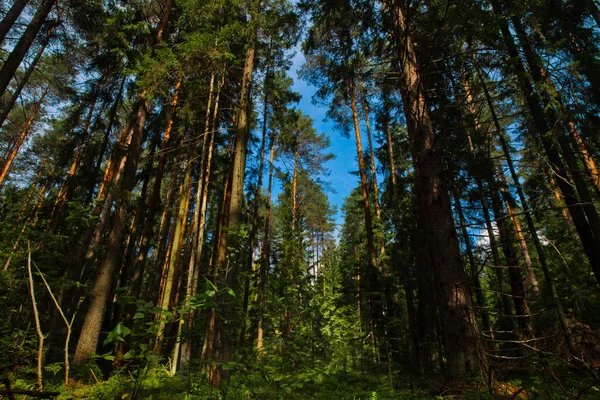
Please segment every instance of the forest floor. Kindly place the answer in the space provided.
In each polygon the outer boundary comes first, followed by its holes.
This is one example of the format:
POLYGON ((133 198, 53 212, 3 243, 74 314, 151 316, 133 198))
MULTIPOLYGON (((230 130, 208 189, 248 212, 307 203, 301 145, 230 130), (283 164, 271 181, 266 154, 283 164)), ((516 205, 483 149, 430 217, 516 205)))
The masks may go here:
MULTIPOLYGON (((185 377, 171 375, 162 367, 140 374, 125 373, 113 375, 108 381, 97 381, 95 375, 91 373, 89 379, 72 380, 68 390, 59 383, 60 373, 53 377, 47 376, 44 392, 61 392, 57 399, 116 399, 223 400, 278 399, 366 400, 399 399, 543 399, 559 400, 600 399, 600 381, 563 371, 551 374, 545 373, 538 375, 520 373, 513 376, 505 375, 491 385, 475 380, 467 384, 451 386, 442 384, 439 376, 413 378, 407 373, 391 377, 393 382, 391 387, 389 376, 368 372, 327 372, 314 369, 291 374, 268 374, 263 371, 233 373, 229 384, 220 390, 212 390, 203 376, 192 374, 185 377)), ((35 390, 34 380, 15 380, 11 389, 35 390)), ((0 398, 10 398, 0 390, 0 398)), ((13 396, 16 400, 27 397, 13 396)))

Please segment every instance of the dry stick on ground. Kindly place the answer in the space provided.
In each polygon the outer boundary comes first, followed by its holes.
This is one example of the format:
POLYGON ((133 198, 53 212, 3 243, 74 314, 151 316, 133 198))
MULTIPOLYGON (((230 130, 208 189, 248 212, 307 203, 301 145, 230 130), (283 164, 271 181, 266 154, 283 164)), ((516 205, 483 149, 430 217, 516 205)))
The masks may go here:
POLYGON ((36 269, 40 275, 51 297, 66 325, 67 329, 67 334, 65 342, 64 354, 65 374, 65 387, 68 388, 69 380, 69 373, 70 369, 69 358, 69 344, 72 331, 72 326, 77 312, 74 312, 69 323, 63 311, 53 293, 50 287, 37 265, 33 262, 36 269))
POLYGON ((42 358, 44 339, 45 337, 42 332, 40 324, 39 315, 36 302, 34 290, 33 279, 31 269, 31 253, 30 244, 28 241, 28 265, 27 263, 29 282, 30 292, 36 326, 36 330, 39 338, 38 354, 37 383, 39 391, 43 391, 42 374, 42 358))

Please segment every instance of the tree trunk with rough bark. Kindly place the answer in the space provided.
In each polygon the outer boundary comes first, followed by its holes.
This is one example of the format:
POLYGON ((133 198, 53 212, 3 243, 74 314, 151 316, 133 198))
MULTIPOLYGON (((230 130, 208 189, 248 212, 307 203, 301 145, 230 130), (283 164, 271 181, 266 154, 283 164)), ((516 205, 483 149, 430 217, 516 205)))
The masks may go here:
POLYGON ((436 135, 431 119, 426 94, 412 37, 407 29, 408 25, 406 5, 398 0, 394 0, 392 10, 395 46, 401 70, 400 87, 412 150, 416 179, 416 191, 420 213, 423 217, 424 228, 435 250, 432 255, 433 273, 439 299, 439 308, 448 364, 448 372, 451 379, 459 381, 472 376, 488 376, 487 361, 476 324, 476 319, 472 309, 470 294, 464 270, 453 219, 442 159, 435 144, 436 135))
MULTIPOLYGON (((238 266, 236 260, 227 260, 227 248, 235 243, 234 235, 238 232, 242 221, 243 195, 247 149, 249 134, 250 95, 254 70, 255 54, 254 44, 256 33, 254 31, 249 40, 250 45, 246 50, 239 104, 237 114, 232 165, 228 188, 230 198, 224 212, 224 225, 227 229, 221 229, 220 234, 217 239, 218 243, 216 262, 215 281, 219 290, 227 287, 235 292, 238 278, 238 266)), ((223 381, 229 379, 229 372, 222 369, 222 365, 230 360, 233 354, 236 337, 234 328, 237 318, 234 300, 228 294, 220 293, 218 299, 220 310, 212 309, 207 337, 211 343, 206 346, 208 351, 204 359, 211 358, 217 361, 209 366, 209 379, 211 386, 216 388, 220 387, 223 381)))

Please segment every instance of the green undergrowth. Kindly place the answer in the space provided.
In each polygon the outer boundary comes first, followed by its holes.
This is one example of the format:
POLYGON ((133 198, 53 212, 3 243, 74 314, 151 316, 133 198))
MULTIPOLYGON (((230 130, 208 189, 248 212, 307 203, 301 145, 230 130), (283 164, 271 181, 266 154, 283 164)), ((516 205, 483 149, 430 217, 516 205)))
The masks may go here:
MULTIPOLYGON (((502 376, 490 387, 479 380, 460 385, 445 386, 439 376, 413 378, 407 373, 393 376, 390 388, 389 376, 368 371, 358 372, 308 369, 291 373, 280 374, 269 368, 251 369, 232 366, 230 381, 219 390, 211 389, 204 375, 194 373, 187 376, 169 374, 167 369, 162 367, 131 372, 125 371, 115 374, 104 382, 98 369, 93 375, 89 369, 87 375, 79 373, 79 378, 72 380, 67 391, 58 379, 60 374, 53 377, 51 371, 46 371, 44 390, 62 392, 58 399, 86 399, 109 400, 117 399, 220 400, 272 400, 320 399, 324 400, 449 399, 481 400, 494 399, 600 399, 600 382, 577 374, 563 372, 554 377, 548 374, 539 375, 522 373, 502 376)), ((35 390, 34 380, 13 380, 13 388, 35 390)))

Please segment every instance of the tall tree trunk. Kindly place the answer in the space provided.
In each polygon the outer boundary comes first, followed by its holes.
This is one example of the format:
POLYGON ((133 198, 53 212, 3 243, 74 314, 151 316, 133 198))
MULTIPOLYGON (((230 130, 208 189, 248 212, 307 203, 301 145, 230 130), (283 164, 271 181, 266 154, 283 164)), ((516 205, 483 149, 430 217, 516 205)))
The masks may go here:
POLYGON ((444 336, 450 377, 455 380, 462 380, 470 376, 481 375, 488 376, 487 362, 476 324, 476 319, 472 310, 470 294, 455 229, 442 161, 435 144, 436 135, 431 119, 424 86, 412 37, 409 32, 406 5, 398 0, 394 0, 392 8, 395 45, 401 69, 400 84, 401 92, 413 155, 413 162, 417 181, 416 191, 420 212, 424 217, 424 226, 435 249, 432 255, 434 276, 440 301, 440 310, 442 329, 444 336))
MULTIPOLYGON (((148 110, 148 101, 145 97, 146 93, 142 92, 136 102, 131 142, 128 149, 122 177, 111 225, 111 231, 108 237, 106 254, 93 285, 89 307, 86 314, 74 357, 74 363, 81 364, 88 362, 90 353, 95 353, 107 305, 110 295, 111 285, 115 269, 121 252, 124 229, 130 198, 130 192, 135 187, 137 166, 139 160, 148 110)), ((172 0, 165 0, 160 20, 154 41, 153 53, 161 43, 163 33, 167 26, 172 0)))
POLYGON ((104 159, 105 152, 106 152, 113 127, 117 121, 117 112, 122 100, 127 76, 125 75, 121 80, 121 81, 117 95, 109 114, 108 124, 104 136, 96 161, 93 173, 91 175, 87 198, 87 203, 91 202, 92 196, 93 196, 97 180, 101 170, 101 166, 104 159))
POLYGON ((29 135, 32 126, 38 116, 45 98, 49 89, 47 86, 43 91, 39 99, 33 106, 31 113, 20 130, 18 139, 12 148, 6 160, 4 160, 3 164, 0 168, 0 188, 2 187, 6 178, 19 151, 29 135))
MULTIPOLYGON (((572 178, 575 183, 577 191, 584 202, 591 201, 587 186, 582 178, 582 173, 574 156, 572 155, 573 151, 565 134, 567 131, 571 136, 571 141, 579 152, 591 182, 598 191, 600 191, 600 178, 597 167, 573 121, 565 107, 562 97, 553 82, 540 57, 531 44, 519 17, 513 15, 511 19, 534 81, 539 84, 544 84, 546 88, 543 99, 552 121, 561 121, 563 130, 554 130, 558 135, 559 144, 566 162, 571 171, 572 178), (556 104, 558 115, 554 111, 550 104, 556 104)), ((586 210, 589 220, 594 218, 599 225, 600 221, 597 216, 590 216, 586 210)))
POLYGON ((270 258, 270 228, 271 206, 271 201, 273 177, 275 154, 275 147, 276 137, 273 131, 270 136, 269 177, 268 179, 267 192, 263 240, 260 259, 257 290, 258 296, 257 340, 256 344, 256 348, 259 352, 263 349, 264 343, 264 320, 266 297, 266 287, 270 258))
POLYGON ((58 232, 59 227, 62 222, 66 204, 75 188, 75 174, 77 173, 81 159, 84 153, 84 149, 91 139, 89 132, 97 102, 104 79, 105 75, 103 73, 96 83, 92 92, 92 99, 87 116, 83 123, 81 137, 77 146, 76 146, 73 158, 65 180, 59 190, 51 215, 50 230, 54 233, 58 232))
POLYGON ((521 334, 528 338, 532 336, 533 332, 531 319, 531 315, 525 293, 523 279, 517 261, 514 245, 514 239, 513 232, 510 228, 507 220, 507 216, 503 209, 500 197, 498 184, 495 181, 494 177, 490 175, 487 179, 495 217, 495 221, 498 228, 501 244, 505 257, 506 267, 508 271, 511 287, 511 292, 516 314, 516 318, 521 334))
MULTIPOLYGON (((565 201, 597 281, 600 283, 600 243, 595 234, 598 229, 592 225, 596 223, 593 219, 595 211, 591 210, 592 204, 582 207, 582 201, 586 201, 583 197, 581 202, 569 181, 568 175, 555 143, 546 133, 552 131, 548 125, 541 99, 535 93, 519 54, 508 25, 504 18, 501 3, 497 0, 490 0, 494 11, 498 18, 499 26, 510 58, 509 61, 517 77, 520 88, 524 96, 534 124, 538 139, 542 145, 550 162, 553 166, 558 176, 557 182, 565 201), (593 217, 589 222, 586 217, 593 217)), ((557 132, 556 135, 561 143, 561 148, 566 156, 571 156, 564 142, 564 132, 557 132)), ((579 184, 576 189, 585 191, 584 185, 579 184)), ((554 130, 561 130, 561 126, 554 126, 554 130)), ((549 118, 554 122, 557 118, 549 118)))
POLYGON ((14 24, 21 14, 26 5, 28 4, 29 0, 14 0, 13 4, 4 17, 0 23, 0 45, 2 44, 6 36, 14 24))
MULTIPOLYGON (((176 279, 179 275, 179 263, 184 234, 186 225, 191 188, 191 178, 193 166, 193 154, 190 155, 186 163, 184 179, 180 188, 180 196, 174 236, 172 245, 167 274, 162 285, 162 300, 159 306, 163 311, 170 311, 172 304, 171 299, 174 286, 176 286, 176 279)), ((164 338, 165 330, 167 322, 165 317, 162 313, 158 318, 158 326, 153 354, 160 355, 164 338)))
POLYGON ((465 242, 465 248, 471 272, 471 277, 475 290, 475 298, 481 314, 482 326, 485 332, 491 336, 493 335, 489 315, 487 311, 487 304, 480 280, 478 264, 476 263, 464 215, 458 190, 454 182, 452 182, 452 189, 454 197, 455 206, 458 214, 461 231, 465 242))
MULTIPOLYGON (((211 113, 214 94, 215 75, 213 71, 210 78, 208 99, 206 109, 202 148, 200 156, 201 158, 199 169, 199 174, 196 189, 194 208, 194 212, 190 229, 190 254, 188 260, 187 281, 185 287, 185 305, 188 305, 188 299, 196 292, 197 280, 198 275, 196 270, 200 267, 195 262, 195 255, 198 249, 198 244, 202 242, 198 235, 199 221, 201 210, 204 177, 205 171, 204 165, 207 157, 206 151, 206 146, 209 141, 211 122, 211 113)), ((177 337, 174 345, 171 366, 171 373, 175 374, 179 368, 180 360, 180 355, 183 341, 188 342, 191 350, 191 342, 192 338, 190 334, 186 339, 183 335, 183 330, 186 325, 192 327, 192 322, 190 318, 192 312, 190 309, 183 318, 180 318, 177 329, 177 337)), ((189 359, 184 364, 187 366, 189 359)))
MULTIPOLYGON (((259 163, 258 177, 251 219, 250 221, 251 227, 249 238, 249 247, 247 250, 247 259, 245 267, 243 308, 242 311, 243 319, 239 342, 239 346, 243 347, 245 342, 247 326, 250 289, 250 281, 252 273, 254 257, 254 253, 259 225, 259 209, 262 202, 262 189, 265 153, 268 138, 267 136, 269 100, 267 84, 270 76, 270 71, 271 65, 267 63, 263 85, 264 94, 263 101, 262 132, 259 163)), ((296 164, 294 167, 294 177, 296 174, 296 164)), ((296 200, 294 195, 294 206, 296 200)), ((270 46, 268 51, 270 52, 270 46)))
POLYGON ((55 4, 56 0, 43 0, 40 6, 20 39, 9 56, 4 63, 0 72, 0 98, 3 97, 11 81, 18 69, 18 68, 42 27, 48 15, 55 4))
POLYGON ((499 188, 506 210, 514 228, 514 231, 519 249, 523 258, 523 263, 525 267, 525 292, 528 298, 534 300, 539 296, 540 292, 538 283, 529 251, 528 245, 525 239, 524 232, 516 211, 515 202, 508 189, 503 171, 499 166, 497 174, 499 181, 499 188))
MULTIPOLYGON (((253 32, 249 40, 249 46, 246 50, 239 104, 235 129, 235 138, 231 174, 228 189, 230 196, 228 207, 224 211, 227 230, 222 229, 218 238, 218 251, 216 261, 216 281, 219 288, 228 287, 234 291, 236 290, 238 274, 236 262, 227 262, 227 247, 232 244, 231 238, 239 229, 241 222, 247 147, 249 136, 250 95, 254 68, 255 56, 254 41, 257 32, 253 32)), ((230 327, 236 318, 234 300, 224 293, 219 295, 220 314, 217 319, 216 309, 212 309, 209 325, 212 331, 207 336, 211 336, 212 342, 208 358, 213 358, 216 362, 211 365, 209 371, 209 380, 212 387, 220 387, 223 379, 228 380, 229 372, 223 370, 222 365, 231 359, 235 344, 234 329, 230 327)))
MULTIPOLYGON (((196 293, 197 283, 200 275, 202 262, 202 252, 204 235, 206 223, 206 215, 208 199, 210 179, 212 168, 212 160, 214 149, 214 144, 215 132, 218 127, 218 118, 219 100, 221 89, 224 83, 224 74, 218 85, 214 104, 214 108, 209 127, 209 144, 206 153, 206 158, 204 168, 202 175, 203 181, 201 185, 201 195, 199 199, 200 205, 198 214, 195 218, 198 229, 196 236, 196 242, 192 244, 192 252, 190 256, 190 270, 193 262, 193 274, 192 279, 193 284, 188 289, 188 296, 193 297, 196 293)), ((187 316, 186 321, 187 328, 191 338, 181 344, 181 366, 187 366, 192 358, 193 341, 191 340, 196 311, 190 310, 187 316)))
MULTIPOLYGON (((86 283, 90 272, 90 268, 86 268, 91 261, 95 258, 96 252, 100 244, 105 231, 109 224, 114 198, 114 191, 109 191, 111 183, 116 187, 118 187, 125 168, 127 157, 124 149, 126 145, 130 145, 132 137, 131 132, 131 123, 128 123, 123 131, 119 142, 114 148, 103 178, 97 197, 96 205, 92 211, 90 223, 84 235, 73 265, 68 271, 68 280, 82 283, 86 283)), ((65 307, 69 313, 73 313, 83 293, 82 287, 78 286, 73 290, 69 300, 65 307)))
MULTIPOLYGON (((349 98, 352 114, 355 136, 355 140, 361 185, 361 190, 365 223, 365 228, 367 236, 368 268, 366 275, 366 280, 369 292, 374 293, 378 291, 379 281, 377 255, 373 227, 368 191, 368 185, 366 172, 366 168, 362 146, 361 135, 357 109, 354 82, 350 82, 349 98)), ((379 326, 381 314, 379 301, 371 293, 367 299, 370 311, 369 320, 369 325, 371 330, 370 334, 374 356, 375 360, 377 358, 376 343, 376 333, 375 328, 379 326)))
MULTIPOLYGON (((491 97, 485 80, 481 74, 479 67, 475 64, 475 69, 484 92, 487 105, 492 117, 496 131, 496 133, 507 163, 511 177, 515 185, 517 192, 525 217, 530 237, 534 244, 546 283, 551 294, 557 318, 562 329, 570 354, 573 355, 577 354, 571 331, 566 319, 562 304, 548 266, 545 251, 542 246, 530 209, 513 162, 507 142, 502 133, 502 129, 491 97)), ((570 222, 568 215, 564 215, 565 219, 570 222)))
POLYGON ((368 187, 365 162, 363 153, 361 135, 354 89, 354 84, 350 82, 350 91, 349 95, 355 135, 355 140, 361 185, 361 191, 363 203, 363 207, 365 222, 365 227, 367 235, 367 248, 369 256, 369 269, 378 269, 377 258, 377 253, 375 249, 373 226, 368 191, 368 187))
POLYGON ((29 65, 23 76, 19 81, 14 91, 7 102, 1 105, 3 110, 0 116, 0 128, 4 125, 10 113, 20 96, 22 91, 23 90, 32 74, 35 70, 37 65, 42 57, 55 29, 58 25, 58 23, 54 23, 48 30, 45 36, 41 41, 40 46, 34 58, 29 65))
MULTIPOLYGON (((496 162, 500 183, 494 182, 494 186, 501 192, 508 214, 514 226, 514 232, 522 255, 526 270, 525 287, 526 285, 526 293, 535 299, 539 294, 539 289, 528 248, 527 244, 524 237, 520 221, 514 209, 512 197, 506 189, 506 185, 502 169, 497 160, 496 162)), ((481 126, 478 114, 475 105, 472 91, 468 79, 463 73, 462 82, 468 104, 469 110, 476 124, 475 127, 476 131, 480 131, 481 126)), ((477 159, 477 153, 471 135, 468 135, 470 149, 474 159, 477 159)), ((491 163, 488 156, 486 162, 491 163)), ((494 142, 492 137, 490 143, 494 142)), ((487 168, 494 168, 492 165, 487 168)))
POLYGON ((377 180, 377 174, 375 162, 375 154, 372 139, 372 135, 369 114, 369 107, 366 97, 363 100, 363 107, 365 115, 366 130, 368 142, 368 148, 370 159, 370 165, 373 182, 373 190, 374 204, 375 214, 379 223, 381 223, 381 210, 379 198, 379 190, 377 180))
MULTIPOLYGON (((501 265, 500 255, 498 250, 499 248, 493 226, 487 196, 484 190, 482 182, 480 178, 477 182, 478 187, 478 191, 481 197, 481 204, 487 232, 490 243, 490 249, 493 263, 492 268, 494 270, 498 283, 498 289, 501 299, 504 315, 500 320, 501 331, 507 333, 514 330, 514 321, 512 317, 512 309, 511 298, 506 288, 503 269, 501 265)), ((508 335, 498 335, 501 337, 508 337, 508 335)))
POLYGON ((111 230, 108 238, 106 254, 93 284, 90 303, 86 314, 74 357, 74 363, 83 364, 89 361, 89 354, 95 353, 105 315, 105 311, 109 300, 114 273, 120 259, 129 203, 130 191, 135 187, 137 166, 141 149, 143 135, 148 109, 147 100, 139 99, 136 108, 136 115, 132 137, 127 156, 115 207, 111 222, 111 230))

